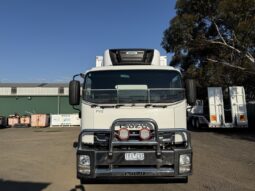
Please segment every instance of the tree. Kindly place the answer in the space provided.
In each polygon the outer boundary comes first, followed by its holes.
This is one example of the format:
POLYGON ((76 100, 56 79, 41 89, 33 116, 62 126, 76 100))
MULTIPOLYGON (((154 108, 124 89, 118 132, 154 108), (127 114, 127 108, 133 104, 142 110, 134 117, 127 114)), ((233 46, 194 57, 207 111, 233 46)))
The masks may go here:
POLYGON ((232 85, 238 85, 247 84, 246 88, 255 93, 255 80, 251 81, 251 77, 255 78, 255 0, 177 0, 176 5, 176 16, 170 22, 169 27, 165 30, 162 42, 162 47, 168 52, 175 53, 170 64, 174 66, 179 66, 186 76, 196 77, 200 81, 200 85, 204 87, 214 85, 226 87, 232 85))

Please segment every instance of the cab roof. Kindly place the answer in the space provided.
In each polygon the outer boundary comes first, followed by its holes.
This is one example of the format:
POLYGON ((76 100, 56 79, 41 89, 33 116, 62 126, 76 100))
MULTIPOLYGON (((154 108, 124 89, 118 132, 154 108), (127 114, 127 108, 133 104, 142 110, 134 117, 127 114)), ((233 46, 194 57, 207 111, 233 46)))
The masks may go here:
POLYGON ((92 68, 85 73, 92 71, 103 71, 120 70, 168 70, 180 72, 179 70, 171 66, 162 66, 146 65, 131 65, 133 66, 127 65, 123 65, 125 66, 108 66, 96 67, 92 68))

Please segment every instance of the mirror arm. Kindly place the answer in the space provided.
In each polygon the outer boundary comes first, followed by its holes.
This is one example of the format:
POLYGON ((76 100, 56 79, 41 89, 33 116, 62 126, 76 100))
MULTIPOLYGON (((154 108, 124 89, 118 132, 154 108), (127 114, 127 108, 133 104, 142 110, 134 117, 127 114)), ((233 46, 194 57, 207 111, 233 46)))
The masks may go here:
POLYGON ((79 109, 74 106, 72 106, 73 109, 80 112, 78 113, 79 117, 80 119, 81 117, 81 109, 79 109))
POLYGON ((80 112, 82 111, 74 106, 72 106, 73 109, 80 112))
POLYGON ((78 73, 80 74, 76 74, 73 76, 73 80, 75 80, 75 78, 79 76, 84 79, 85 77, 86 76, 82 73, 78 73))

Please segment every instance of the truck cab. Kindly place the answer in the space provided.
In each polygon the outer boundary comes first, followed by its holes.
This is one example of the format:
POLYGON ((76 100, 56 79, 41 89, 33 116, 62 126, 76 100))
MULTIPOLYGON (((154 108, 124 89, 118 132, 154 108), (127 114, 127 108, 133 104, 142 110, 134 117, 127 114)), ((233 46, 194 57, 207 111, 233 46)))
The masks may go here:
POLYGON ((192 151, 190 134, 187 130, 186 119, 186 113, 187 101, 191 104, 195 103, 195 90, 194 82, 191 80, 186 83, 187 92, 185 94, 185 88, 180 71, 167 65, 166 57, 161 57, 159 51, 152 49, 112 49, 106 50, 103 57, 97 57, 96 62, 96 67, 80 75, 84 80, 81 86, 79 81, 74 79, 70 82, 69 89, 69 101, 72 106, 81 105, 81 131, 76 145, 77 153, 77 176, 81 181, 81 183, 116 183, 128 181, 129 182, 187 182, 188 178, 192 171, 192 151))

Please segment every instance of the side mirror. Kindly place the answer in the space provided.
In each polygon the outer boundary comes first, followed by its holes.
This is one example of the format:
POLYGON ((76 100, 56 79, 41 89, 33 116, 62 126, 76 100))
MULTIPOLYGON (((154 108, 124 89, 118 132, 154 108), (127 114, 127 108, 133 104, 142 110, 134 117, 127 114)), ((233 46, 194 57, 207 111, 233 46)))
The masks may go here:
POLYGON ((80 81, 75 80, 71 80, 73 81, 70 81, 69 86, 69 104, 73 106, 81 104, 80 103, 80 81))
POLYGON ((195 94, 197 93, 196 90, 196 80, 192 79, 188 79, 185 81, 186 87, 186 91, 187 103, 192 106, 194 106, 196 102, 197 95, 195 94))

